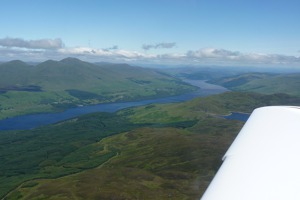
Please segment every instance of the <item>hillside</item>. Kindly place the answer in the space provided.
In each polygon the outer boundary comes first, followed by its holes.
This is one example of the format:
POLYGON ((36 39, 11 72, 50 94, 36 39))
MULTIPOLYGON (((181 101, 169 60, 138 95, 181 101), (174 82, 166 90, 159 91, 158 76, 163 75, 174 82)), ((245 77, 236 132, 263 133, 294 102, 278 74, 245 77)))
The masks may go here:
POLYGON ((199 199, 221 163, 221 158, 242 126, 241 122, 219 118, 223 114, 227 114, 231 111, 242 112, 250 112, 255 108, 260 106, 289 104, 300 105, 300 98, 292 97, 288 95, 266 95, 251 93, 228 92, 223 94, 194 99, 185 103, 162 104, 156 104, 122 110, 116 113, 96 113, 83 116, 56 124, 28 131, 20 131, 0 132, 0 198, 11 191, 5 199, 50 199, 107 199, 199 199))
POLYGON ((248 73, 245 74, 228 77, 216 79, 209 82, 216 84, 221 85, 230 89, 236 91, 256 92, 264 94, 285 93, 291 95, 300 96, 300 73, 290 74, 279 74, 257 73, 248 73))
POLYGON ((29 65, 21 61, 13 61, 0 64, 0 73, 2 77, 0 81, 0 118, 30 113, 43 112, 59 111, 69 107, 106 102, 125 101, 152 98, 179 94, 193 90, 195 88, 175 78, 164 74, 152 69, 130 66, 126 64, 94 64, 86 62, 73 58, 67 58, 60 61, 49 60, 34 66, 29 65))

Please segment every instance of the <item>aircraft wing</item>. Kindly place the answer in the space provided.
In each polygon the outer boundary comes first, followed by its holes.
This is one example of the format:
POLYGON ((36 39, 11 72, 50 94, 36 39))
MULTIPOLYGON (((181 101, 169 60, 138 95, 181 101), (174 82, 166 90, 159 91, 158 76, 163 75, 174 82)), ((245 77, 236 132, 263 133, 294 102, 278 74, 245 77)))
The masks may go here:
POLYGON ((201 200, 300 200, 300 107, 282 106, 271 106, 255 109, 246 123, 228 150, 223 158, 223 163, 203 196, 201 200))

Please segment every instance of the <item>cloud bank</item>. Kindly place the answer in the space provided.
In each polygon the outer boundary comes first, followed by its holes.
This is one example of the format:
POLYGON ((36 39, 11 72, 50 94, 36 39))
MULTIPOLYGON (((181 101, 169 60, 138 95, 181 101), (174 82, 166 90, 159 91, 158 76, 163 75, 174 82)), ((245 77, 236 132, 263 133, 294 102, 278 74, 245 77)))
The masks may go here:
POLYGON ((283 55, 277 54, 273 54, 251 53, 242 53, 237 51, 233 51, 222 49, 208 48, 204 48, 199 50, 193 51, 189 51, 185 54, 186 58, 194 60, 196 62, 208 62, 208 61, 217 63, 222 64, 220 63, 238 64, 243 65, 247 64, 254 65, 284 65, 295 64, 300 66, 300 57, 283 55))
POLYGON ((58 39, 49 39, 31 40, 26 40, 19 38, 12 38, 6 37, 8 38, 0 39, 0 46, 5 47, 15 47, 19 48, 36 49, 56 49, 63 48, 64 45, 61 39, 57 38, 58 39))
POLYGON ((174 48, 176 45, 176 43, 174 42, 170 43, 159 43, 154 45, 148 44, 146 44, 142 45, 142 49, 146 50, 155 49, 165 49, 174 48))
MULTIPOLYGON (((219 48, 201 48, 197 50, 191 50, 181 53, 166 53, 164 54, 134 51, 120 49, 117 45, 107 48, 100 49, 88 47, 65 47, 61 39, 26 40, 18 38, 5 38, 0 40, 0 61, 5 61, 17 59, 28 61, 44 61, 49 59, 58 60, 68 57, 76 57, 87 61, 94 62, 104 61, 107 62, 123 62, 139 64, 156 64, 179 65, 192 65, 196 66, 205 65, 236 66, 277 66, 300 67, 300 57, 277 54, 245 53, 219 48)), ((147 50, 151 49, 172 48, 176 46, 176 43, 159 43, 155 45, 143 45, 143 49, 147 50)))

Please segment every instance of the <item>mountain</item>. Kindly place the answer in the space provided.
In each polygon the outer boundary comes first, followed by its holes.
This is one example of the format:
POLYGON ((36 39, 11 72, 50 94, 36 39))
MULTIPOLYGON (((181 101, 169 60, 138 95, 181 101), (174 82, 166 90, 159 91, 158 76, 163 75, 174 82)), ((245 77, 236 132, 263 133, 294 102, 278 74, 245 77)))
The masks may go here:
POLYGON ((60 61, 49 60, 35 66, 31 66, 21 61, 13 61, 6 63, 0 65, 0 73, 5 75, 5 79, 1 79, 0 86, 2 88, 19 85, 20 86, 35 85, 40 87, 44 90, 59 91, 70 89, 79 89, 94 90, 95 92, 100 94, 103 90, 123 90, 115 88, 116 86, 122 88, 127 87, 126 85, 134 87, 138 85, 141 86, 150 85, 154 82, 162 83, 166 84, 168 81, 179 82, 177 79, 162 74, 152 69, 130 66, 126 64, 109 64, 105 63, 96 65, 91 63, 85 62, 75 58, 67 58, 60 61))
POLYGON ((19 60, 16 60, 12 61, 0 64, 0 72, 1 76, 0 83, 0 88, 3 89, 7 87, 15 86, 20 85, 27 85, 28 81, 29 83, 31 72, 32 74, 33 67, 19 60))
POLYGON ((85 62, 75 58, 67 58, 60 61, 49 60, 33 66, 18 60, 0 64, 0 73, 2 77, 0 80, 0 99, 1 103, 0 112, 0 118, 22 114, 37 112, 61 110, 71 106, 100 103, 104 102, 123 101, 152 98, 179 94, 186 92, 191 91, 195 88, 178 79, 157 71, 157 70, 131 66, 126 64, 112 64, 106 63, 96 64, 85 62))
POLYGON ((244 74, 217 79, 211 80, 210 83, 221 85, 235 91, 250 91, 265 94, 284 93, 297 96, 300 96, 300 73, 288 74, 281 74, 259 73, 247 73, 244 74))

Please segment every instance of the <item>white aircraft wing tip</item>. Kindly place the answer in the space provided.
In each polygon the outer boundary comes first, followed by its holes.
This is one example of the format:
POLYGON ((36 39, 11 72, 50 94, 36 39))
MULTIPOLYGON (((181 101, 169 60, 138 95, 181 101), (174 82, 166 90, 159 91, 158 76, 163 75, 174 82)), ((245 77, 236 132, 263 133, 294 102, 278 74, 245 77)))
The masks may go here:
POLYGON ((255 109, 246 123, 224 156, 222 165, 201 200, 292 200, 300 199, 300 155, 300 107, 296 106, 270 106, 255 109))

